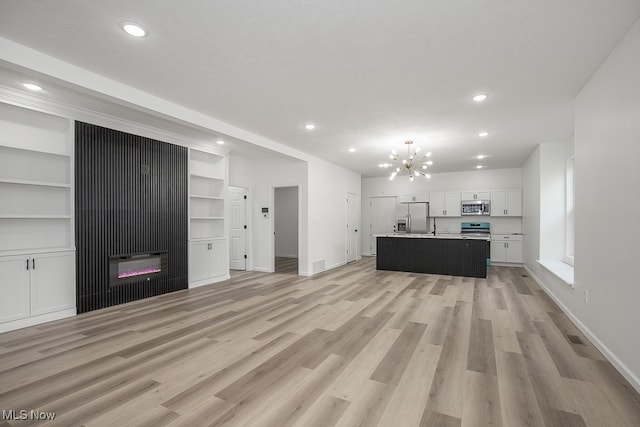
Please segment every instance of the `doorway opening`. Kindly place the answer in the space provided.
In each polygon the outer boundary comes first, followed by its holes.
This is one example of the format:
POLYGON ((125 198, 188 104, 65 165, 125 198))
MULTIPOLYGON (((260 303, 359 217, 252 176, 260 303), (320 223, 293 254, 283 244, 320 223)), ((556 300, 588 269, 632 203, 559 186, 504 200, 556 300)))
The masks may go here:
POLYGON ((284 274, 289 274, 298 275, 299 234, 298 229, 299 224, 298 186, 274 188, 274 272, 284 274))
POLYGON ((247 228, 248 227, 246 214, 247 210, 247 189, 242 187, 229 186, 230 204, 230 216, 231 220, 230 224, 229 257, 229 268, 233 270, 247 271, 247 228))

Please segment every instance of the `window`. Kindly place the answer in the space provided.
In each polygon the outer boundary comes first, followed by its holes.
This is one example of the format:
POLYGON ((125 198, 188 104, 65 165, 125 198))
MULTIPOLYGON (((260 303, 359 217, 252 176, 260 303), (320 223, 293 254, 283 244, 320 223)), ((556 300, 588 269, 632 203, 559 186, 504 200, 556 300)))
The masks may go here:
POLYGON ((565 192, 565 255, 563 261, 568 264, 574 266, 574 252, 575 230, 575 182, 574 175, 575 161, 573 156, 566 162, 566 178, 565 183, 566 187, 565 192))

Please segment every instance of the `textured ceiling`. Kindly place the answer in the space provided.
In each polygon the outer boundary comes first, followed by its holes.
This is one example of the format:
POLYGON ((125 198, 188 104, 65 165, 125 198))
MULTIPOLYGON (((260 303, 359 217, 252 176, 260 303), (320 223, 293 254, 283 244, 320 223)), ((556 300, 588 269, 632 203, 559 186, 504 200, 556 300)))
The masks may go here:
POLYGON ((384 174, 377 165, 385 160, 390 149, 402 150, 406 138, 433 152, 432 173, 471 170, 481 162, 487 168, 519 167, 538 143, 567 140, 573 132, 573 99, 640 15, 640 0, 411 0, 396 2, 385 0, 292 0, 173 1, 0 0, 0 36, 244 129, 317 156, 369 176, 384 174), (150 32, 143 40, 129 38, 118 27, 122 21, 137 21, 150 32), (481 104, 472 103, 471 96, 479 92, 489 93, 489 99, 481 104), (312 133, 303 129, 307 121, 318 125, 312 133), (482 140, 476 134, 485 129, 491 134, 482 140), (479 153, 489 156, 480 162, 473 158, 479 153))

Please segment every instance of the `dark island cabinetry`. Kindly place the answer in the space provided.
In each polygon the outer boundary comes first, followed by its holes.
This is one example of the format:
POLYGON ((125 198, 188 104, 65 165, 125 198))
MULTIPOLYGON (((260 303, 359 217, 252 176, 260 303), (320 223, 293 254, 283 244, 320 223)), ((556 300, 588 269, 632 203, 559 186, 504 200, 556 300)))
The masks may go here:
POLYGON ((483 278, 487 278, 487 260, 489 256, 488 241, 481 239, 422 238, 400 237, 377 237, 377 252, 376 269, 383 270, 413 272, 483 278))

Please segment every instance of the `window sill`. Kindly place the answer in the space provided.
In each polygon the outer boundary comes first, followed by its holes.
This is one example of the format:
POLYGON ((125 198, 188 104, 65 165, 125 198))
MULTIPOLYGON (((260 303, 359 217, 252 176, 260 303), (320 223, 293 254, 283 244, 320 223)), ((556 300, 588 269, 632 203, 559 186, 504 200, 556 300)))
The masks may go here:
POLYGON ((547 270, 553 274, 568 285, 573 288, 575 287, 574 278, 574 267, 565 263, 561 261, 547 260, 537 260, 537 262, 547 270))

